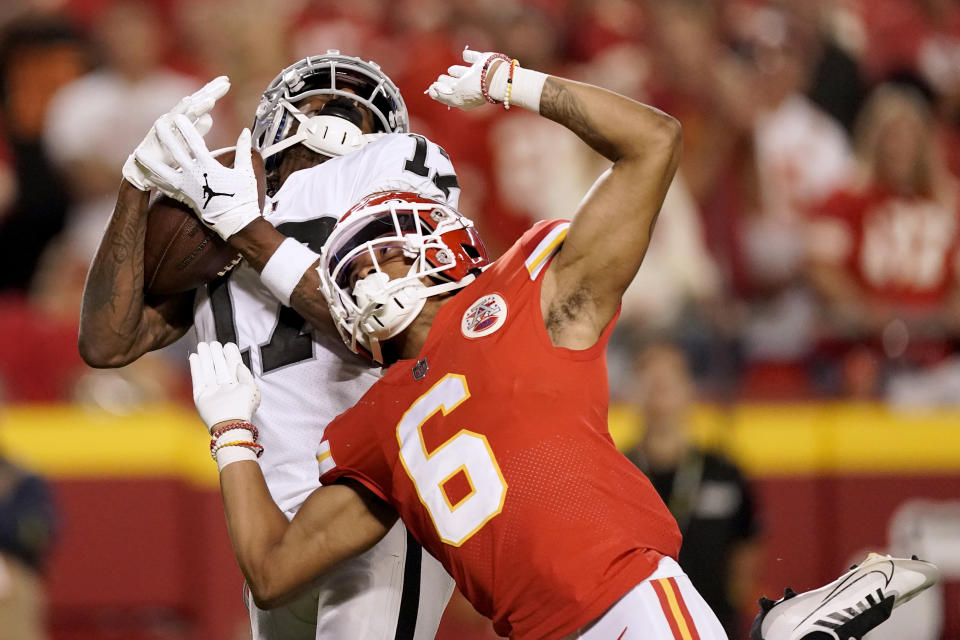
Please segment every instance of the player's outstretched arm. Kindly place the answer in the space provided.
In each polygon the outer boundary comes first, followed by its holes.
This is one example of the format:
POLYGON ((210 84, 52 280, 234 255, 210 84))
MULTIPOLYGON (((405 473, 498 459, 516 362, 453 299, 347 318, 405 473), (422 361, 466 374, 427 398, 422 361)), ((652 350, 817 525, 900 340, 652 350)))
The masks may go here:
MULTIPOLYGON (((191 324, 193 294, 189 293, 144 299, 144 247, 149 191, 161 186, 136 159, 137 154, 165 155, 156 132, 156 123, 123 165, 122 173, 124 178, 119 191, 115 210, 89 270, 83 296, 78 344, 79 352, 86 363, 95 367, 117 367, 130 363, 149 351, 168 345, 184 334, 191 324)), ((213 126, 210 113, 216 101, 228 91, 230 84, 226 76, 220 76, 189 96, 184 98, 163 117, 174 114, 187 118, 203 136, 213 126)))
POLYGON ((221 473, 221 488, 228 529, 236 557, 257 605, 262 608, 270 608, 280 605, 294 596, 299 589, 339 562, 363 553, 384 537, 397 518, 396 512, 362 485, 352 482, 321 487, 310 495, 292 521, 288 522, 270 496, 258 464, 254 462, 242 462, 225 467, 221 473))
POLYGON ((128 364, 148 352, 170 344, 183 335, 192 324, 192 292, 144 300, 144 246, 149 193, 124 180, 120 188, 115 209, 88 273, 82 300, 78 346, 81 357, 89 365, 95 367, 118 367, 128 364))
POLYGON ((542 299, 543 313, 554 344, 570 348, 584 348, 592 345, 615 314, 623 292, 635 276, 648 246, 651 230, 679 161, 682 131, 677 121, 661 111, 601 88, 520 68, 516 61, 499 54, 464 50, 464 59, 470 66, 454 65, 428 88, 429 96, 445 104, 469 110, 491 101, 528 108, 570 129, 594 150, 613 162, 613 166, 596 182, 578 209, 561 250, 544 276, 542 299))
POLYGON ((257 431, 250 420, 259 403, 259 392, 252 375, 243 363, 237 344, 199 343, 197 353, 189 356, 194 398, 199 415, 212 433, 211 449, 218 463, 224 508, 230 537, 238 562, 259 607, 268 608, 281 604, 314 578, 338 562, 367 550, 383 537, 396 520, 396 512, 365 488, 352 482, 319 488, 309 497, 289 523, 270 495, 257 460, 263 449, 257 442, 257 431))
POLYGON ((622 295, 635 276, 645 255, 656 219, 679 162, 682 129, 676 120, 661 111, 600 88, 550 76, 545 82, 540 101, 540 114, 564 125, 614 164, 596 182, 581 203, 572 221, 563 246, 545 274, 541 302, 547 327, 556 345, 571 348, 585 348, 593 344, 617 312, 622 295))

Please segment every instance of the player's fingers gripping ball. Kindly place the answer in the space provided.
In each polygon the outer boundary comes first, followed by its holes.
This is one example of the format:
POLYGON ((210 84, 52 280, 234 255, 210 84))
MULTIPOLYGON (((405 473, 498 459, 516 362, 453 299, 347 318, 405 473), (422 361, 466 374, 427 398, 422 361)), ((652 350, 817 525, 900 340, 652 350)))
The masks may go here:
POLYGON ((193 94, 184 98, 171 110, 170 114, 183 114, 194 123, 201 136, 205 136, 212 127, 212 118, 209 114, 218 99, 227 93, 230 87, 228 76, 219 76, 208 83, 202 88, 193 94))
POLYGON ((224 347, 218 342, 200 342, 197 347, 197 353, 189 355, 189 360, 193 389, 194 402, 201 418, 210 430, 219 423, 228 422, 249 422, 260 401, 260 392, 249 369, 244 365, 239 349, 235 343, 227 343, 224 347))
MULTIPOLYGON (((194 93, 181 99, 167 114, 182 114, 194 123, 202 137, 212 128, 212 118, 209 113, 219 98, 226 94, 230 87, 230 82, 227 76, 219 76, 194 93)), ((123 166, 122 173, 125 179, 139 189, 145 191, 163 186, 150 171, 136 161, 137 155, 147 155, 155 158, 160 162, 176 168, 172 157, 164 152, 157 137, 155 123, 142 141, 128 158, 123 166)))
POLYGON ((205 224, 225 240, 260 216, 258 182, 252 166, 250 131, 245 128, 238 139, 233 167, 225 167, 209 152, 202 137, 192 122, 183 114, 162 117, 157 123, 156 132, 164 151, 172 156, 179 169, 173 168, 154 155, 137 155, 137 161, 158 177, 158 182, 168 186, 160 188, 165 194, 186 204, 195 210, 205 224))

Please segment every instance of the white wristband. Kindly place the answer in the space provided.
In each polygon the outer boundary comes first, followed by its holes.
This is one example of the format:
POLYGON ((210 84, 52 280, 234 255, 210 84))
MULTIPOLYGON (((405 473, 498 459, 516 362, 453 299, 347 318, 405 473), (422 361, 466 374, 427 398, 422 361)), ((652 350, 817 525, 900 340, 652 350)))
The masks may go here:
POLYGON ((255 452, 247 447, 239 446, 226 446, 216 451, 216 458, 218 470, 222 472, 225 467, 232 463, 246 460, 257 461, 257 456, 255 452))
POLYGON ((252 430, 241 428, 234 428, 221 433, 214 444, 219 472, 230 463, 245 460, 257 460, 257 453, 248 447, 237 445, 229 445, 230 442, 256 442, 256 438, 252 430))
MULTIPOLYGON (((523 68, 517 65, 514 70, 509 102, 511 106, 521 106, 538 113, 542 90, 548 75, 541 72, 523 68)), ((509 76, 510 62, 500 61, 493 73, 489 85, 489 93, 492 98, 503 103, 506 97, 507 81, 509 76)))
POLYGON ((260 275, 261 281, 284 306, 290 306, 290 297, 306 271, 321 257, 295 239, 287 238, 281 244, 267 262, 260 275))
POLYGON ((539 114, 541 94, 548 74, 524 68, 518 66, 514 71, 510 100, 511 106, 521 106, 539 114))

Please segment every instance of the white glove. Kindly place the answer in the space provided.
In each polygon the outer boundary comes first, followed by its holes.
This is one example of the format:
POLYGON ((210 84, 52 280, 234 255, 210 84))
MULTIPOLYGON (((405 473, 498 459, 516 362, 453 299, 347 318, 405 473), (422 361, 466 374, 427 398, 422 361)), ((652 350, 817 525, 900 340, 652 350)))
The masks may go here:
MULTIPOLYGON (((448 68, 448 75, 441 74, 430 86, 426 92, 431 98, 448 106, 457 107, 464 110, 471 110, 488 103, 483 95, 481 85, 482 68, 491 57, 501 55, 494 52, 479 52, 464 48, 463 59, 471 66, 454 65, 448 68)), ((486 83, 490 97, 501 102, 505 96, 507 79, 510 64, 506 60, 498 59, 492 62, 486 76, 486 83)))
MULTIPOLYGON (((212 118, 209 113, 219 98, 226 94, 230 87, 230 82, 227 76, 219 76, 194 93, 182 99, 167 113, 171 115, 184 114, 194 125, 202 137, 212 128, 212 118)), ((143 168, 136 163, 135 156, 139 153, 165 156, 157 138, 154 124, 144 139, 127 159, 122 170, 123 177, 134 186, 144 192, 159 186, 143 168)), ((173 163, 173 158, 166 154, 163 161, 169 165, 173 163)))
POLYGON ((166 115, 156 122, 155 128, 163 153, 169 152, 175 162, 173 167, 152 150, 137 150, 136 161, 148 171, 151 178, 163 193, 192 207, 204 223, 225 240, 261 215, 259 204, 258 187, 251 159, 251 132, 244 128, 237 142, 233 169, 222 165, 208 150, 201 135, 185 115, 166 115))
POLYGON ((448 75, 440 75, 425 93, 442 104, 468 110, 481 106, 487 102, 482 90, 485 83, 490 99, 503 104, 506 110, 512 105, 519 106, 538 113, 543 88, 548 76, 538 71, 521 68, 517 62, 508 60, 503 54, 488 52, 482 53, 465 49, 462 58, 472 66, 455 65, 448 68, 448 75), (484 66, 489 62, 485 82, 481 83, 484 66), (513 75, 508 96, 508 81, 511 71, 513 65, 513 75))
POLYGON ((243 363, 238 346, 234 343, 227 343, 224 347, 218 342, 199 342, 196 353, 189 356, 189 361, 193 387, 193 396, 198 413, 210 432, 216 424, 226 421, 249 422, 260 401, 260 392, 249 369, 243 363))

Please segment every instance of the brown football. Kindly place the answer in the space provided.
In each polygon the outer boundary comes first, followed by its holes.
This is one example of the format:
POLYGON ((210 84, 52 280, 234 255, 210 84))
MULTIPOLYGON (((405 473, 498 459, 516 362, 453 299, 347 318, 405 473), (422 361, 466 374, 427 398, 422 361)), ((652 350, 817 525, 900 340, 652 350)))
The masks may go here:
MULTIPOLYGON (((166 196, 161 196, 151 203, 148 212, 144 257, 145 291, 151 294, 168 295, 192 290, 226 273, 241 261, 239 253, 203 224, 189 206, 166 196)), ((252 161, 258 184, 259 202, 262 209, 266 189, 264 163, 259 153, 255 149, 252 153, 252 161)), ((226 166, 233 166, 234 151, 230 150, 217 157, 226 166)))

